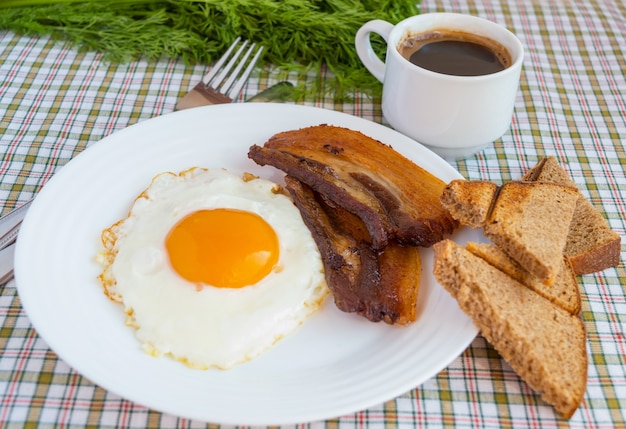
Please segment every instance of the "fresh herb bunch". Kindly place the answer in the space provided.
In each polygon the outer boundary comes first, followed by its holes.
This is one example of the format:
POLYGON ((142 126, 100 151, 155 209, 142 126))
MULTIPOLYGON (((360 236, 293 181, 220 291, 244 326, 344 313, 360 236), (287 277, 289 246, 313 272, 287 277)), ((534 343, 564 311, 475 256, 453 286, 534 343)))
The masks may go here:
MULTIPOLYGON (((202 63, 209 64, 221 55, 238 35, 265 46, 264 61, 286 73, 295 72, 299 75, 310 73, 320 75, 324 66, 332 71, 336 79, 326 80, 317 79, 305 83, 307 95, 327 93, 343 98, 357 90, 375 96, 380 93, 381 85, 361 64, 354 47, 354 37, 359 27, 370 19, 383 19, 393 23, 420 12, 416 0, 133 0, 4 0, 0 5, 0 28, 20 34, 37 35, 49 35, 55 39, 68 41, 82 50, 101 52, 106 60, 112 62, 126 62, 140 58, 157 59, 163 57, 180 59, 189 64, 202 63)), ((385 49, 382 39, 372 37, 374 49, 382 56, 385 49)))

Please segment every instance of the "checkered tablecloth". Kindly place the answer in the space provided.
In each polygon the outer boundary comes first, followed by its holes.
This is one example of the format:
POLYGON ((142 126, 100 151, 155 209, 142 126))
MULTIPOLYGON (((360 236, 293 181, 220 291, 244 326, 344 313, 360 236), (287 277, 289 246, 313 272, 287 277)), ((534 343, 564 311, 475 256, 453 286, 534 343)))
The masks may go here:
MULTIPOLYGON (((626 224, 626 154, 626 3, 622 0, 424 0, 422 12, 447 11, 478 15, 505 25, 519 36, 527 52, 511 130, 479 154, 453 164, 465 177, 501 182, 518 178, 543 155, 555 155, 584 193, 602 212, 624 243, 626 224)), ((98 54, 80 52, 44 37, 23 37, 0 30, 0 206, 4 213, 32 198, 51 176, 78 153, 111 133, 135 123, 172 111, 177 99, 196 83, 206 71, 203 66, 186 66, 176 61, 140 62, 118 65, 104 63, 98 54)), ((581 276, 582 316, 588 335, 589 375, 584 401, 569 422, 561 419, 517 376, 480 334, 470 347, 437 376, 397 398, 371 408, 323 422, 303 422, 302 427, 320 428, 439 427, 470 428, 529 427, 626 428, 626 274, 623 251, 620 266, 597 274, 581 276)), ((203 427, 207 424, 164 414, 128 401, 91 383, 58 358, 32 327, 20 303, 13 280, 0 286, 0 427, 114 427, 118 428, 203 427)), ((337 110, 384 123, 378 101, 357 95, 354 102, 339 104, 328 98, 306 99, 305 104, 337 110)), ((273 83, 273 74, 260 72, 246 85, 242 99, 273 83)))

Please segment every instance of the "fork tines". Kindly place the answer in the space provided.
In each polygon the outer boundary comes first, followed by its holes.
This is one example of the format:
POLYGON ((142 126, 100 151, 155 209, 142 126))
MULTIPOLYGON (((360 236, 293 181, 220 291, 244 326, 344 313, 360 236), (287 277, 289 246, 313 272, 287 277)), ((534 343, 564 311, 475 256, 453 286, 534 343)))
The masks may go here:
POLYGON ((247 41, 242 41, 238 36, 222 57, 216 63, 205 77, 187 94, 177 103, 176 110, 181 110, 193 107, 216 104, 230 103, 238 96, 253 70, 263 51, 263 47, 247 41))
POLYGON ((204 84, 233 99, 238 95, 251 73, 263 50, 262 46, 255 50, 257 44, 253 43, 248 47, 249 41, 246 40, 239 44, 241 38, 237 37, 233 43, 222 57, 218 61, 208 74, 203 79, 204 84), (238 47, 235 54, 231 56, 232 52, 238 47), (242 70, 247 63, 247 66, 242 74, 242 70), (251 60, 247 60, 255 52, 251 60), (245 50, 246 46, 249 49, 245 50), (223 84, 224 79, 227 79, 223 84), (224 67, 227 60, 228 62, 224 67), (231 73, 234 66, 235 68, 231 73))

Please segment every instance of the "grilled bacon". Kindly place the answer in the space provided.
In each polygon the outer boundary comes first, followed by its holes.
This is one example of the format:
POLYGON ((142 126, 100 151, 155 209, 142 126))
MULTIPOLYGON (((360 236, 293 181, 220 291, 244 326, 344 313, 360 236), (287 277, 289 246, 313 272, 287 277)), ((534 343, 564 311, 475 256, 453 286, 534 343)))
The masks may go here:
POLYGON ((458 225, 441 204, 439 199, 445 183, 395 151, 390 147, 359 132, 335 126, 321 125, 279 133, 270 138, 263 146, 253 145, 247 155, 259 165, 271 165, 304 183, 337 205, 359 217, 364 223, 371 237, 373 250, 381 250, 391 241, 406 245, 430 246, 454 230, 458 225))
POLYGON ((373 250, 367 229, 359 218, 339 207, 293 177, 285 177, 286 187, 302 215, 304 222, 310 230, 320 251, 325 268, 326 281, 330 288, 337 307, 342 311, 361 315, 373 322, 383 321, 389 324, 405 325, 415 320, 417 298, 420 279, 421 263, 418 247, 390 243, 381 251, 373 250))

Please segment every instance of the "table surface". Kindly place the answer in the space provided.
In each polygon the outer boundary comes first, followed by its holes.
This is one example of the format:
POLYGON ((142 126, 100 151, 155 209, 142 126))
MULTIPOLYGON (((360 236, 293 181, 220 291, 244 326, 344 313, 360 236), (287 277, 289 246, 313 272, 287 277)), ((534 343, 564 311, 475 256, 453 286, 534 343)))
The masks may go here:
MULTIPOLYGON (((527 51, 511 129, 482 152, 453 164, 467 179, 486 179, 499 183, 519 177, 545 155, 555 155, 588 199, 604 214, 611 226, 623 239, 626 227, 626 170, 626 4, 621 0, 424 0, 422 12, 447 11, 478 15, 503 24, 519 36, 527 51)), ((104 63, 98 54, 80 52, 44 37, 22 37, 0 30, 0 202, 3 213, 31 199, 62 166, 88 146, 125 127, 172 111, 177 100, 207 72, 204 66, 188 66, 176 61, 138 61, 121 65, 104 63)), ((606 428, 626 427, 626 276, 623 252, 619 266, 579 278, 582 294, 582 319, 586 327, 589 364, 587 389, 581 406, 569 421, 563 420, 522 381, 480 335, 447 368, 427 382, 383 404, 324 422, 302 422, 311 427, 447 426, 452 427, 540 427, 606 428)), ((93 384, 59 359, 33 328, 20 303, 14 280, 0 286, 0 426, 11 427, 204 427, 206 423, 168 415, 131 402, 93 384)), ((384 124, 379 101, 357 94, 353 102, 338 103, 329 98, 308 99, 303 104, 337 110, 384 124)), ((250 80, 238 102, 274 82, 272 73, 260 71, 250 80)))

